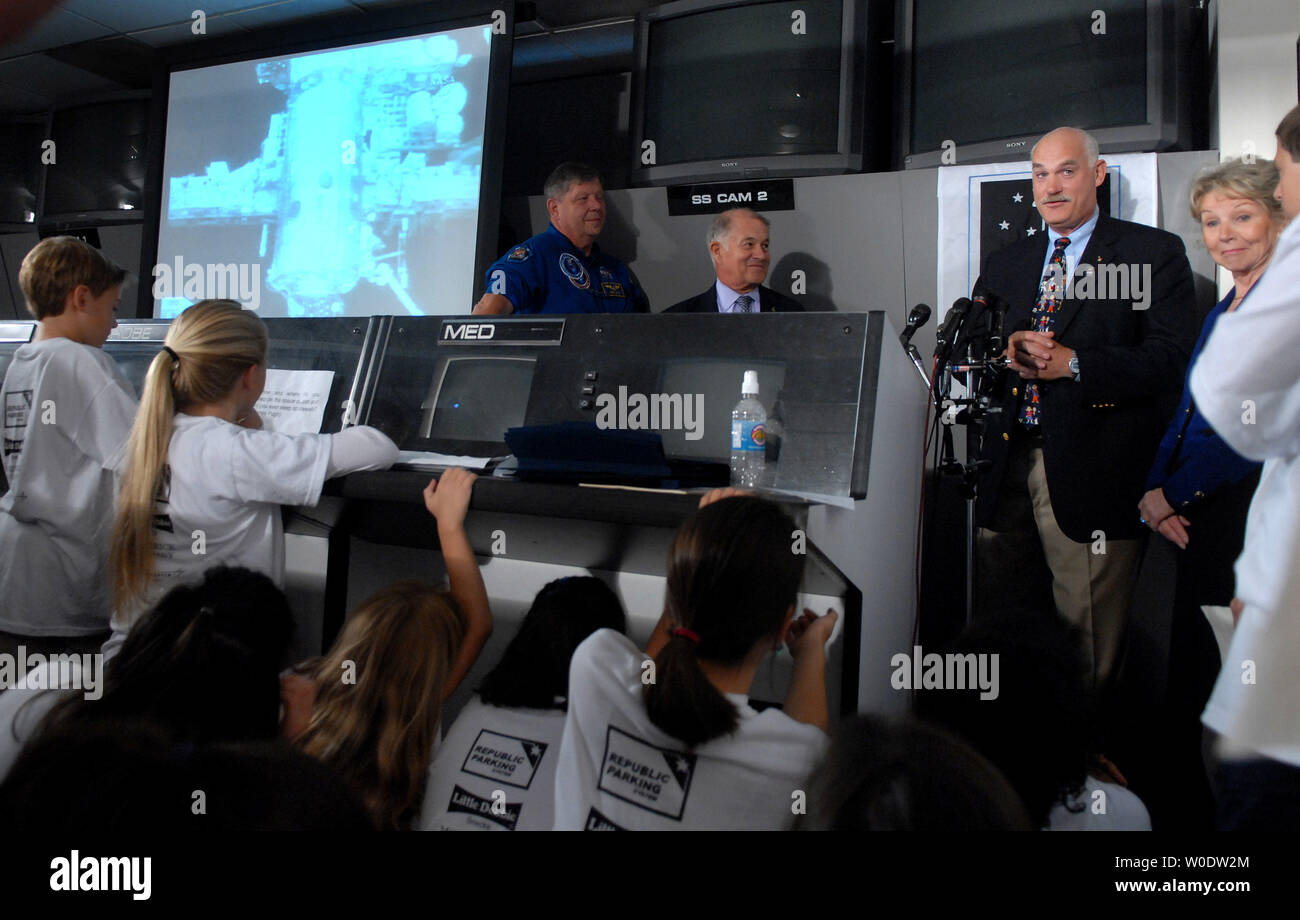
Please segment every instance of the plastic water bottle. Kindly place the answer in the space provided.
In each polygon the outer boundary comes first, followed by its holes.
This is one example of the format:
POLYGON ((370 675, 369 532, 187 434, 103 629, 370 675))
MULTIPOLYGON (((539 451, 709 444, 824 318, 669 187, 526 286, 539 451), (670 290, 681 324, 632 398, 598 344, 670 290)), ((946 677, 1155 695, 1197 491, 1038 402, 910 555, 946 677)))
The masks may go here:
POLYGON ((753 488, 759 486, 765 469, 765 431, 766 411, 758 399, 759 387, 756 370, 745 370, 743 379, 741 399, 732 410, 730 469, 731 484, 736 487, 753 488))

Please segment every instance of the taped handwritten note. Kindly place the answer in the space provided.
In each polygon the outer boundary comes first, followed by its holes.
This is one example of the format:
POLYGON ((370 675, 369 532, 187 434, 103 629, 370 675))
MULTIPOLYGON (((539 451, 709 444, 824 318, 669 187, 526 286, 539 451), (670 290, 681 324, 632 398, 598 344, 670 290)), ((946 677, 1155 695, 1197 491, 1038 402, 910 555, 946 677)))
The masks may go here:
POLYGON ((270 430, 285 434, 319 433, 334 374, 331 370, 289 370, 267 369, 266 384, 261 397, 256 404, 257 411, 270 430))

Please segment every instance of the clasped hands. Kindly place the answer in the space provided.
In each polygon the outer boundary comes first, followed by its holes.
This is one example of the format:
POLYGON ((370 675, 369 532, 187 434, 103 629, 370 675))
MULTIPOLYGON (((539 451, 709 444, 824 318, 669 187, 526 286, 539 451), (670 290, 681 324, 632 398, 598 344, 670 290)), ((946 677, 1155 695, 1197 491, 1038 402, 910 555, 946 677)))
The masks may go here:
POLYGON ((1141 521, 1153 531, 1160 534, 1182 549, 1186 549, 1189 541, 1188 528, 1191 522, 1185 516, 1179 515, 1169 503, 1161 486, 1147 492, 1139 502, 1139 511, 1141 515, 1141 521))
POLYGON ((1074 356, 1074 350, 1055 341, 1053 332, 1018 331, 1011 334, 1004 354, 1013 369, 1024 379, 1047 380, 1074 377, 1069 368, 1070 359, 1074 356))

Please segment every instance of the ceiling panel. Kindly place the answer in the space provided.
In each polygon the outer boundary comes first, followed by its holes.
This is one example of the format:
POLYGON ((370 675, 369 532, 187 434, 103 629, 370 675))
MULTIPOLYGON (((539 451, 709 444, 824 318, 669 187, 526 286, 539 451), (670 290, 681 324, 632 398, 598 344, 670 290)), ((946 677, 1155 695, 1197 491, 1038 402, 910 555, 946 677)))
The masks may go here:
MULTIPOLYGON (((47 106, 54 100, 74 94, 149 84, 153 49, 199 41, 206 37, 239 35, 276 30, 288 32, 296 22, 317 17, 343 16, 346 32, 353 17, 361 25, 403 18, 386 15, 400 9, 411 9, 415 18, 455 18, 485 7, 484 0, 65 0, 22 37, 0 49, 0 62, 22 62, 0 72, 0 112, 31 112, 47 106), (206 12, 206 36, 193 35, 191 13, 197 7, 206 12)), ((535 0, 537 14, 532 26, 557 31, 515 42, 516 72, 558 67, 579 68, 595 64, 630 67, 631 25, 627 24, 569 31, 574 25, 632 17, 639 10, 656 5, 656 0, 535 0)), ((0 0, 4 5, 20 0, 0 0)))
POLYGON ((539 18, 552 28, 581 24, 602 20, 634 17, 638 11, 659 5, 666 0, 535 0, 539 18))
POLYGON ((39 88, 39 96, 46 100, 45 106, 73 101, 78 97, 121 89, 119 84, 42 54, 35 54, 0 62, 0 83, 4 88, 5 103, 9 103, 10 91, 15 89, 30 96, 34 88, 39 88))
POLYGON ((349 0, 283 0, 278 3, 272 3, 230 14, 230 18, 247 28, 254 29, 286 22, 286 20, 300 20, 322 15, 350 12, 360 17, 365 14, 349 0))
MULTIPOLYGON (((351 0, 355 5, 374 10, 390 9, 396 7, 424 5, 433 5, 427 0, 351 0)), ((461 6, 464 6, 464 0, 461 0, 461 6)))
POLYGON ((634 52, 635 28, 631 22, 622 22, 604 26, 564 31, 555 34, 556 40, 570 48, 576 56, 586 58, 599 58, 625 54, 630 55, 634 52))
POLYGON ((202 9, 210 21, 216 15, 243 9, 276 3, 276 0, 266 0, 260 3, 255 0, 67 0, 62 9, 73 12, 109 27, 117 32, 126 32, 191 21, 193 10, 202 9))
POLYGON ((104 38, 50 49, 43 54, 129 87, 144 89, 151 86, 155 52, 153 48, 124 35, 115 34, 104 38))
POLYGON ((195 35, 192 30, 192 23, 188 21, 158 28, 130 32, 131 38, 156 48, 180 44, 187 41, 236 34, 247 34, 249 30, 238 24, 232 17, 208 15, 205 24, 206 32, 202 35, 195 35))
POLYGON ((60 45, 89 40, 111 34, 112 30, 98 23, 63 9, 56 9, 44 17, 24 35, 4 46, 0 51, 0 58, 10 58, 60 45))
POLYGON ((38 112, 51 107, 53 101, 47 97, 18 86, 13 86, 0 81, 0 115, 12 115, 38 112))

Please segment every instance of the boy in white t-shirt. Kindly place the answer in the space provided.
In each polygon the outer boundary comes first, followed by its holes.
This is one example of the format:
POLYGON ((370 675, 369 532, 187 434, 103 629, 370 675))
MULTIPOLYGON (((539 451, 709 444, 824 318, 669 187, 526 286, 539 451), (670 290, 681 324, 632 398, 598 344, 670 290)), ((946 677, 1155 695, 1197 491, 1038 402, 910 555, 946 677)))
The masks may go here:
POLYGON ((130 429, 136 409, 135 394, 113 361, 100 349, 116 324, 115 313, 126 272, 87 243, 67 236, 44 239, 23 260, 19 276, 28 309, 40 322, 32 341, 16 350, 0 391, 3 414, 3 466, 9 489, 0 501, 0 652, 13 653, 22 645, 28 652, 95 651, 107 635, 111 605, 105 557, 114 504, 112 469, 130 429))
POLYGON ((609 629, 594 632, 574 653, 569 680, 570 698, 556 778, 555 829, 579 829, 783 829, 790 825, 811 773, 826 748, 828 724, 824 651, 837 615, 792 617, 805 557, 792 550, 793 521, 774 503, 728 489, 706 494, 699 512, 678 531, 669 554, 664 615, 644 654, 627 638, 609 629), (763 660, 787 638, 795 666, 783 710, 755 711, 748 703, 748 691, 763 660))

